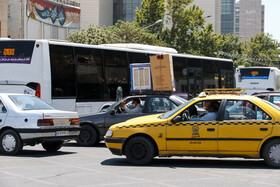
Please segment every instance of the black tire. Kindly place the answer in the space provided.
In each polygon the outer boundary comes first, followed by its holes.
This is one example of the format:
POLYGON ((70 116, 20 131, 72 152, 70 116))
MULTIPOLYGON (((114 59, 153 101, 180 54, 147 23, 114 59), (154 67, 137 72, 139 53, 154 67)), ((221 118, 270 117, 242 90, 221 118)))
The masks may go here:
POLYGON ((60 141, 56 142, 50 142, 42 143, 43 148, 48 152, 53 152, 57 151, 62 147, 63 143, 63 141, 60 141))
POLYGON ((81 129, 79 136, 77 140, 78 145, 85 146, 89 147, 90 146, 96 145, 99 141, 99 139, 97 131, 92 127, 88 125, 83 125, 82 124, 81 129))
POLYGON ((135 137, 130 140, 129 141, 126 145, 125 149, 125 153, 128 161, 133 164, 140 165, 146 165, 150 163, 152 161, 155 154, 155 149, 151 141, 148 139, 144 137, 142 137, 138 136, 140 137, 135 137))
POLYGON ((265 145, 263 151, 263 157, 267 165, 271 166, 269 167, 280 168, 280 139, 276 139, 272 140, 265 145))
POLYGON ((22 140, 18 133, 16 131, 9 129, 10 130, 5 130, 0 136, 0 150, 2 154, 7 155, 15 155, 22 151, 23 145, 22 140))

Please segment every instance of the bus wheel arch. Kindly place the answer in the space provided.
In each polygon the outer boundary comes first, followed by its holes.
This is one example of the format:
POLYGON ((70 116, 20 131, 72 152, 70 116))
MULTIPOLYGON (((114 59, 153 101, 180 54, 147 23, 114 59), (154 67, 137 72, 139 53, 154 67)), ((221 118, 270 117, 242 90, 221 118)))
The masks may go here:
POLYGON ((95 125, 94 125, 90 123, 82 123, 81 125, 80 123, 81 129, 79 136, 77 140, 77 143, 82 146, 87 146, 87 147, 95 145, 100 142, 99 133, 99 132, 95 125))

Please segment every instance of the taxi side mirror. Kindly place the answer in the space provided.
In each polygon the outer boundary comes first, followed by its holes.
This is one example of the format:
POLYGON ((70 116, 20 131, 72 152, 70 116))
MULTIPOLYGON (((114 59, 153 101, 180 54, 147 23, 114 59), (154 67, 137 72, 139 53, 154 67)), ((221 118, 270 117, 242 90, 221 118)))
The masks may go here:
POLYGON ((109 114, 111 115, 115 115, 116 113, 115 109, 114 109, 112 110, 111 110, 109 114))
POLYGON ((182 121, 182 117, 179 115, 177 116, 176 117, 172 119, 172 123, 176 123, 182 121))

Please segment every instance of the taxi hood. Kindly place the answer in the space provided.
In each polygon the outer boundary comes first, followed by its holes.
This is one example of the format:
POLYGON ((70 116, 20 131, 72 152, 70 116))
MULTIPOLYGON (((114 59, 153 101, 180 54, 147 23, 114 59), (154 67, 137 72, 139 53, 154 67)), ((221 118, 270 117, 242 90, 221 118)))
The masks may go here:
POLYGON ((121 123, 115 124, 114 127, 115 125, 120 126, 124 126, 131 125, 144 124, 161 123, 165 123, 166 119, 162 119, 158 118, 158 117, 163 114, 154 114, 156 115, 151 115, 140 117, 134 118, 121 123))

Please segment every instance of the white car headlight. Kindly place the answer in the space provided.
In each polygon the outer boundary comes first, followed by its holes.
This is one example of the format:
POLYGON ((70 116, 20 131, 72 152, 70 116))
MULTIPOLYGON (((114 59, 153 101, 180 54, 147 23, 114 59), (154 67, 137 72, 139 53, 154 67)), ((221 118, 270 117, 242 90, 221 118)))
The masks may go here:
POLYGON ((112 137, 113 135, 113 131, 109 129, 105 135, 105 137, 112 137))

